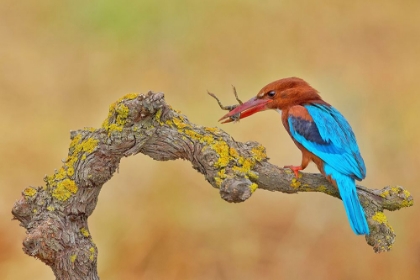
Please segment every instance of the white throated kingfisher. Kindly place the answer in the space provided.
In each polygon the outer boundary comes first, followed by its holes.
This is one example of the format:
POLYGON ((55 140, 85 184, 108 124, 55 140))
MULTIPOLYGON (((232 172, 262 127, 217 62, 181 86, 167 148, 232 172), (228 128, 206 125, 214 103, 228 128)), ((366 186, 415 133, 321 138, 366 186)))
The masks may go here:
POLYGON ((260 90, 257 96, 238 106, 220 119, 223 123, 230 122, 239 114, 239 120, 255 113, 269 109, 275 109, 280 113, 283 125, 295 143, 302 153, 302 161, 300 166, 284 166, 290 168, 298 177, 298 171, 305 169, 310 161, 314 162, 320 171, 332 184, 338 188, 351 227, 357 235, 369 235, 369 229, 364 211, 361 205, 357 194, 355 180, 361 180, 365 178, 366 172, 364 161, 360 154, 356 139, 351 127, 342 114, 321 98, 317 91, 306 82, 299 78, 292 77, 278 80, 268 84, 260 90))

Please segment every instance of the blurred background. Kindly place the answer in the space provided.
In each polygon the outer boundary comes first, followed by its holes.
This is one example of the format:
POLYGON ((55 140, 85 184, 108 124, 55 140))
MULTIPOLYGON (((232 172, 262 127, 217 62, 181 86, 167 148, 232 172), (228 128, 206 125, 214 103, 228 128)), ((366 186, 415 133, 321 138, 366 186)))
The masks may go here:
MULTIPOLYGON (((189 0, 169 1, 96 1, 23 1, 1 0, 0 5, 0 126, 3 132, 0 143, 0 279, 55 279, 49 267, 23 253, 21 243, 26 234, 16 221, 11 221, 11 208, 25 187, 42 185, 44 176, 59 168, 67 153, 70 131, 85 127, 99 127, 107 115, 109 104, 129 92, 161 91, 165 93, 167 103, 186 114, 192 122, 207 126, 219 126, 217 120, 223 113, 206 91, 215 92, 226 105, 235 103, 230 84, 235 85, 242 100, 248 100, 266 84, 281 77, 296 76, 303 78, 320 91, 323 98, 340 110, 352 124, 367 166, 367 178, 362 184, 371 188, 400 184, 411 192, 416 200, 420 198, 419 145, 420 1, 313 1, 189 0)), ((186 161, 158 162, 140 154, 122 160, 119 171, 102 189, 96 210, 89 219, 90 231, 99 249, 98 268, 101 279, 416 279, 420 273, 419 211, 417 206, 386 214, 398 236, 390 253, 375 254, 362 237, 355 236, 349 226, 341 201, 319 194, 288 195, 260 190, 243 204, 230 204, 220 199, 219 194, 186 161)), ((272 163, 280 165, 300 163, 300 153, 282 127, 279 115, 274 112, 265 112, 236 124, 222 125, 238 141, 255 140, 265 145, 272 163)), ((318 172, 312 164, 307 171, 318 172)))

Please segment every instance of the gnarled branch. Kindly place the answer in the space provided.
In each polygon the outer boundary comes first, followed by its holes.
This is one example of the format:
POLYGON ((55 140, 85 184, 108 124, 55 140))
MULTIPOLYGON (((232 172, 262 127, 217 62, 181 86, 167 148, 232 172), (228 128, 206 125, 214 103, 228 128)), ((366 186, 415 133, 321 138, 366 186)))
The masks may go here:
MULTIPOLYGON (((229 202, 242 202, 249 198, 255 190, 262 189, 286 193, 309 192, 321 192, 340 199, 338 191, 320 174, 302 173, 297 179, 290 170, 280 168, 269 163, 264 147, 256 142, 237 142, 221 129, 205 127, 193 124, 185 116, 174 110, 165 102, 163 93, 150 92, 146 95, 129 94, 110 106, 108 117, 100 129, 90 128, 71 132, 71 140, 68 157, 63 166, 52 175, 45 177, 45 186, 26 188, 12 210, 13 215, 28 232, 23 244, 25 253, 38 258, 51 267, 57 279, 98 279, 96 264, 97 256, 97 249, 90 235, 87 220, 95 208, 102 185, 109 180, 117 169, 121 158, 141 153, 162 161, 166 160, 185 159, 191 162, 194 169, 200 172, 213 187, 219 189, 222 198, 229 202)), ((409 192, 398 186, 389 187, 379 190, 372 190, 358 185, 358 193, 367 216, 371 234, 365 238, 376 252, 389 251, 396 235, 386 220, 383 210, 394 210, 413 205, 413 199, 409 192)))

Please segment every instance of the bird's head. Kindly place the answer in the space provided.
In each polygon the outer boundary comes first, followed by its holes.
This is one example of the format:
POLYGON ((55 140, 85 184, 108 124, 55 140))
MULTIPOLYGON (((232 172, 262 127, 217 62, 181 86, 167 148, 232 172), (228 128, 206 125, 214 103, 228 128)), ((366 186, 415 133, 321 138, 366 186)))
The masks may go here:
POLYGON ((230 122, 233 120, 229 117, 240 114, 239 119, 243 119, 256 113, 262 111, 269 109, 274 109, 283 110, 295 105, 301 105, 310 103, 323 102, 317 91, 306 82, 300 78, 292 77, 278 80, 268 84, 261 89, 257 95, 234 109, 220 119, 224 123, 230 122))

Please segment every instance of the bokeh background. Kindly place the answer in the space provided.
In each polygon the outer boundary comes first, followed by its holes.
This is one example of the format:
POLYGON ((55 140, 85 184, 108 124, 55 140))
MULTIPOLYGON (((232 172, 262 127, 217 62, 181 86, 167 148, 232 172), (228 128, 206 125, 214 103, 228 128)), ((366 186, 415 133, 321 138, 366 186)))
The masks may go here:
MULTIPOLYGON (((219 126, 216 121, 223 113, 205 91, 213 91, 227 104, 234 104, 231 85, 235 85, 242 99, 247 100, 266 84, 281 77, 300 76, 320 91, 322 96, 342 112, 352 125, 367 165, 368 177, 362 184, 374 189, 396 184, 404 186, 418 199, 419 166, 420 50, 420 1, 335 1, 254 1, 250 0, 110 1, 53 1, 49 0, 27 1, 1 0, 0 5, 0 125, 2 133, 0 142, 0 279, 54 279, 51 270, 41 262, 25 255, 20 248, 25 232, 11 216, 11 208, 25 187, 43 185, 43 177, 61 166, 61 159, 66 158, 69 141, 69 131, 89 126, 99 127, 107 115, 108 105, 128 92, 165 91, 167 102, 188 116, 191 121, 207 126, 219 126)), ((420 237, 419 211, 417 206, 386 215, 397 234, 396 242, 390 253, 375 254, 362 237, 355 236, 349 227, 341 201, 317 193, 292 195, 257 191, 250 200, 239 205, 225 203, 210 185, 185 161, 157 162, 140 154, 122 160, 119 171, 102 189, 97 207, 89 221, 91 233, 99 249, 98 268, 101 279, 417 279, 420 272, 420 237)), ((272 162, 280 166, 300 163, 300 154, 282 127, 277 112, 265 112, 236 124, 224 125, 223 129, 239 141, 255 140, 264 145, 272 162)), ((307 170, 317 172, 313 165, 307 170)))

